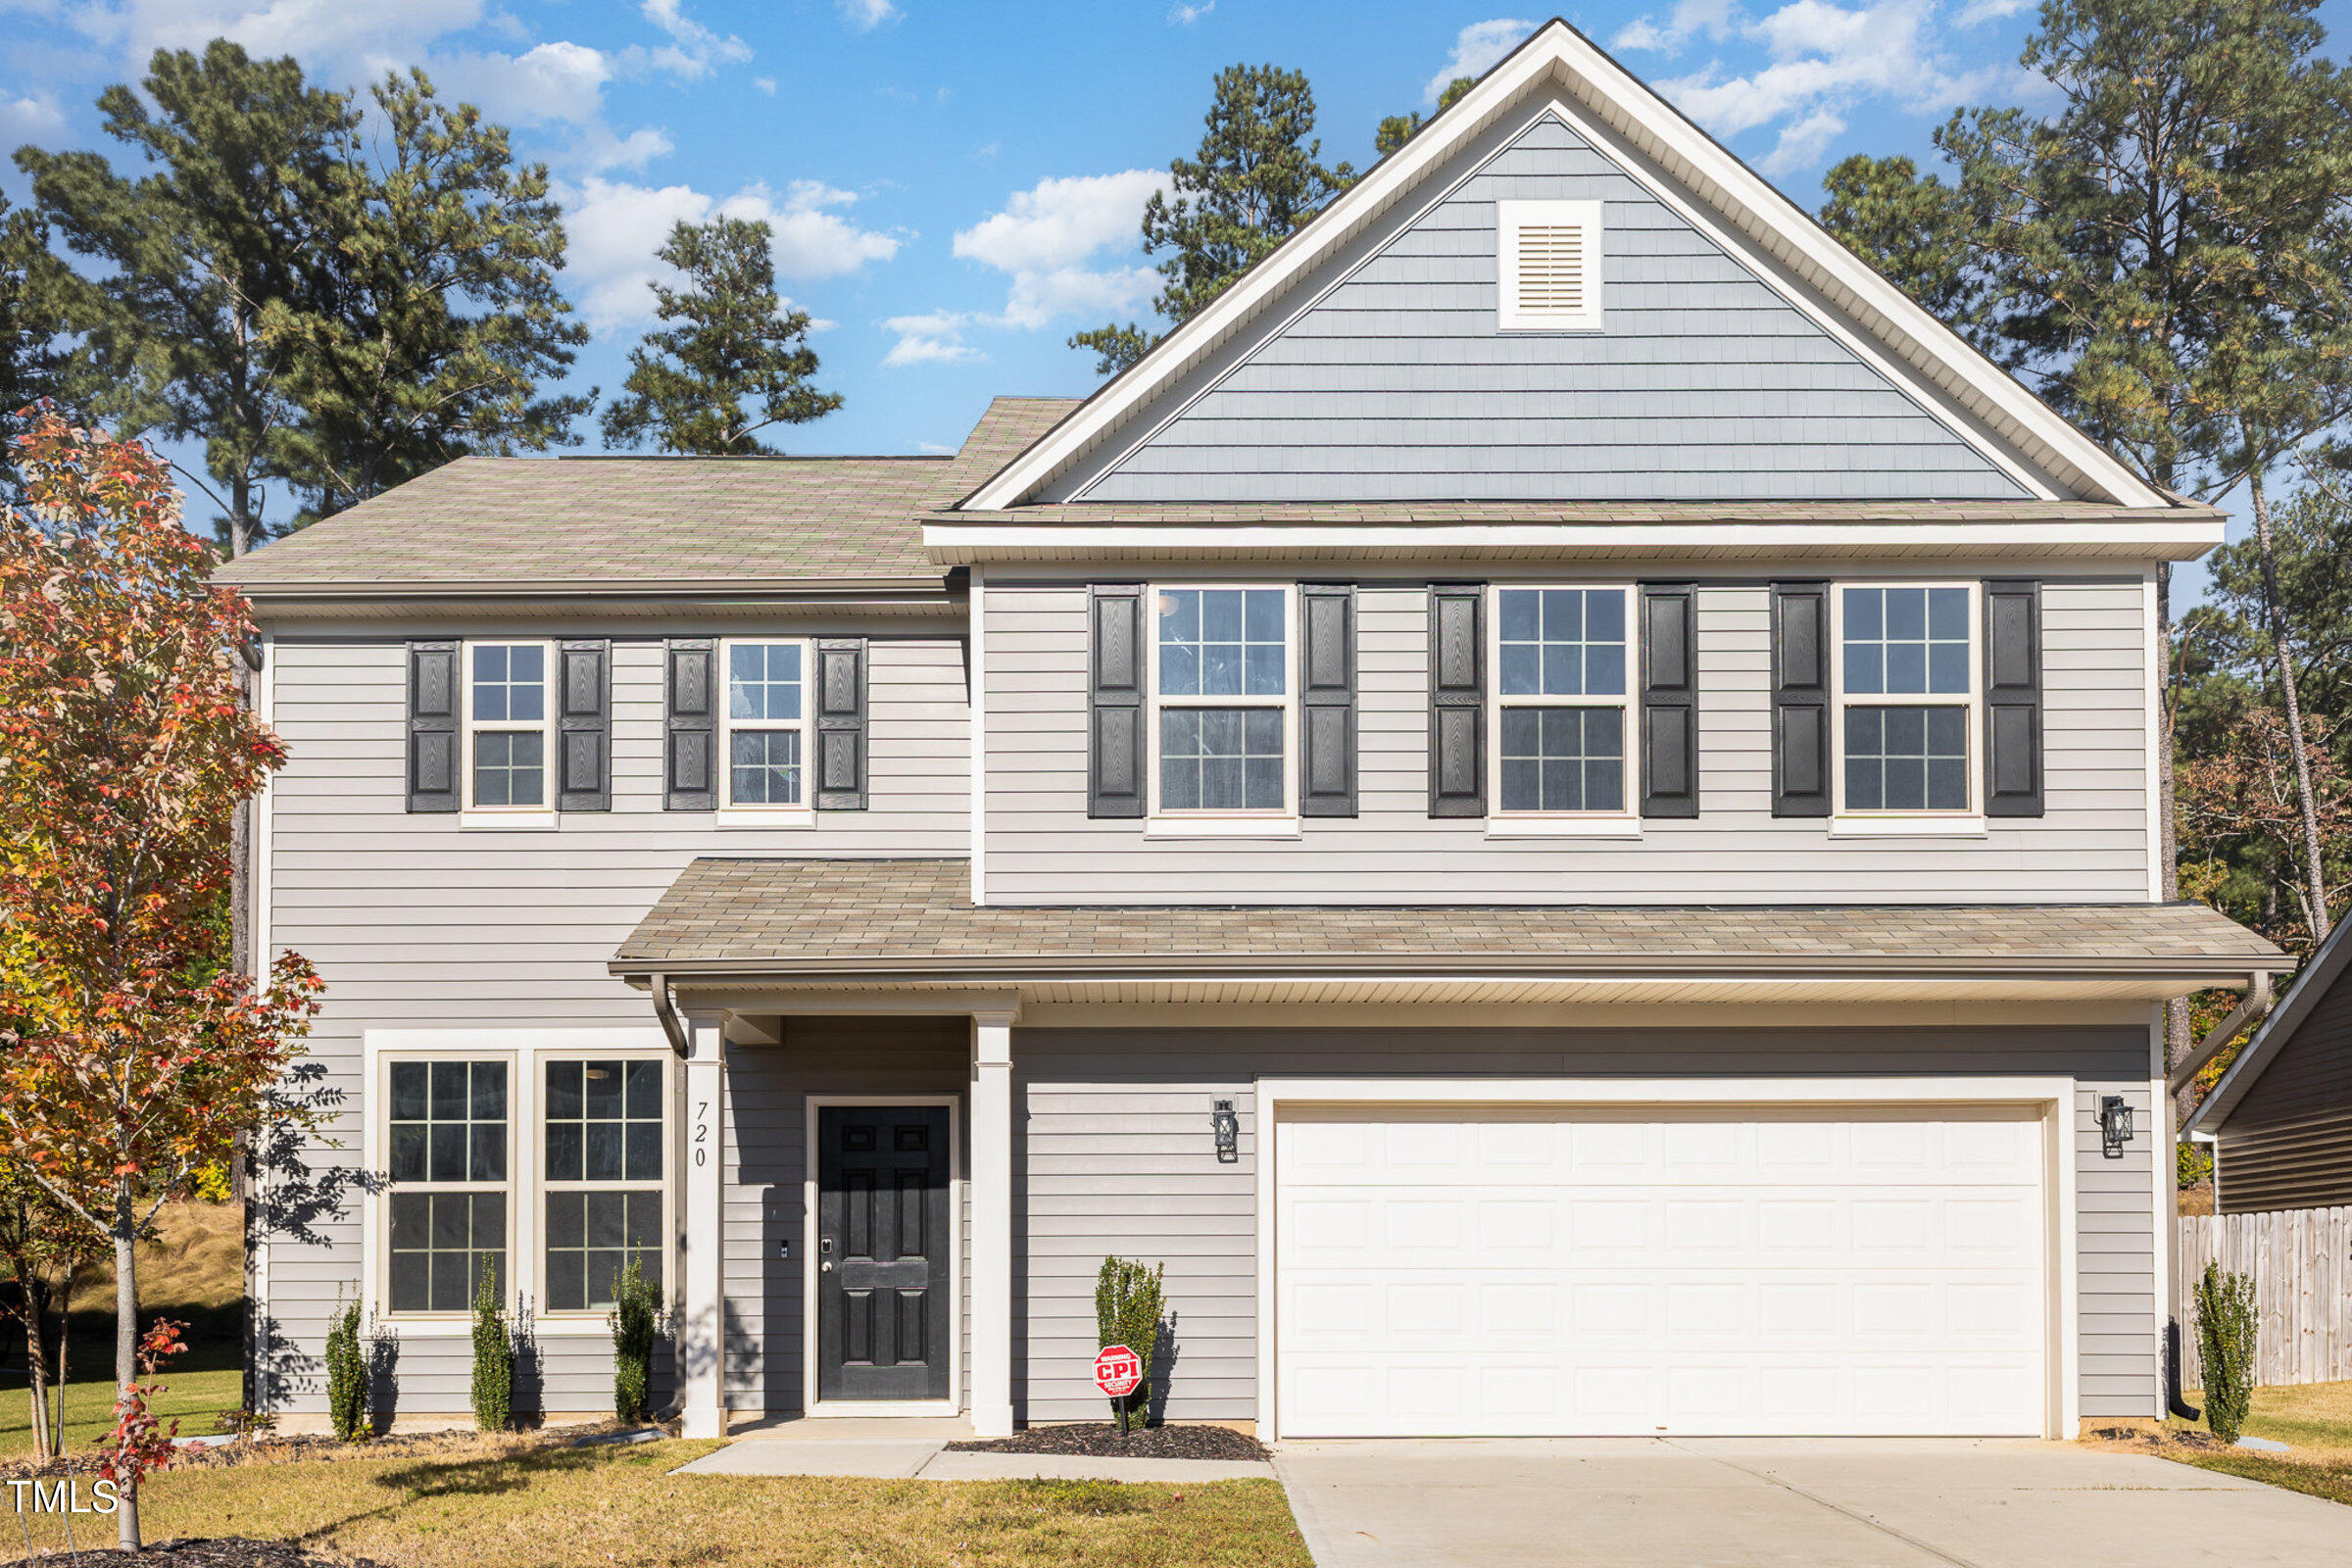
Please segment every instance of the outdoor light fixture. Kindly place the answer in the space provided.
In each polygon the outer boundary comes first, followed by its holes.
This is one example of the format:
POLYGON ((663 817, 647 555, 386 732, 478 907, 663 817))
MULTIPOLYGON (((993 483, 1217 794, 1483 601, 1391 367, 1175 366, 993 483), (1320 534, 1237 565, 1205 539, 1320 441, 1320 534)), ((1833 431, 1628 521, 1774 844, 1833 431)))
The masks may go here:
POLYGON ((1217 1158, 1220 1163, 1238 1163, 1238 1144, 1239 1124, 1232 1100, 1221 1099, 1213 1102, 1212 1122, 1217 1158))
POLYGON ((2099 1117, 2102 1140, 2102 1151, 2105 1157, 2115 1159, 2123 1157, 2124 1146, 2133 1137, 2132 1112, 2125 1098, 2119 1095, 2106 1095, 2101 1100, 2099 1117))

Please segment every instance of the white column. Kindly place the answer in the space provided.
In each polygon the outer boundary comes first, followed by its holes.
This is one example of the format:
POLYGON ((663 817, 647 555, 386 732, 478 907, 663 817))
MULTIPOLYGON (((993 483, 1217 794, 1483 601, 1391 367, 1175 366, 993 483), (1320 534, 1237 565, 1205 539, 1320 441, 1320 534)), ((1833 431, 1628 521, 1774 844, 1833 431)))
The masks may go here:
POLYGON ((1012 1182, 1011 1011, 973 1014, 969 1106, 970 1226, 970 1419, 977 1437, 1010 1436, 1013 1431, 1011 1373, 1012 1251, 1012 1182))
POLYGON ((723 1167, 724 1049, 720 1014, 685 1013, 691 1055, 682 1064, 682 1238, 675 1342, 682 1436, 691 1440, 724 1437, 726 1421, 723 1403, 723 1167))

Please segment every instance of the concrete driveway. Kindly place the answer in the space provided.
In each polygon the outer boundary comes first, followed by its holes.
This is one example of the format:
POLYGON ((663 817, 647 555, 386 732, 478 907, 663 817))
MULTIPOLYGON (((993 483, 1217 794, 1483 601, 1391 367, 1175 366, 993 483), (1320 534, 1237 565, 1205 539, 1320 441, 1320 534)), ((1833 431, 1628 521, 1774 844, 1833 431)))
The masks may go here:
POLYGON ((2180 1568, 2191 1564, 2338 1568, 2352 1559, 2352 1508, 2159 1459, 2029 1442, 1647 1440, 1467 1441, 1282 1443, 1275 1462, 1318 1568, 1496 1568, 1524 1564, 1591 1564, 1597 1568, 2180 1568))

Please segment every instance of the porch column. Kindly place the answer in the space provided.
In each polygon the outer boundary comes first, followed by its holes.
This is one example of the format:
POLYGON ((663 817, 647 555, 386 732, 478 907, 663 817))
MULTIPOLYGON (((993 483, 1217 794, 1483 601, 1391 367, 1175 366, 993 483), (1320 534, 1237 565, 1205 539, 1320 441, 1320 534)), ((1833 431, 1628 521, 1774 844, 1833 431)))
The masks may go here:
POLYGON ((726 1422, 723 1404, 724 1313, 723 1289, 723 1126, 724 1085, 722 1014, 686 1013, 690 1054, 682 1064, 682 1237, 675 1346, 682 1436, 689 1439, 724 1438, 726 1422))
POLYGON ((973 1014, 969 1103, 970 1225, 970 1417, 975 1437, 1004 1437, 1013 1433, 1011 1375, 1012 1253, 1012 1182, 1011 1010, 973 1014))

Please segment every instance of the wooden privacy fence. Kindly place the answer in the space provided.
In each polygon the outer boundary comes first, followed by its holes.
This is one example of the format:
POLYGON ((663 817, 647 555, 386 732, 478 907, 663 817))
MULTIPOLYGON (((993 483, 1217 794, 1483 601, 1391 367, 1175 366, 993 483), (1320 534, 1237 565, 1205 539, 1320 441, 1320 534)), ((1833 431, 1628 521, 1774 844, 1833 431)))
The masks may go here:
POLYGON ((2199 1387, 2194 1288, 2209 1261, 2254 1278, 2259 1325, 2259 1349, 2255 1380, 2260 1385, 2305 1384, 2352 1379, 2352 1206, 2179 1217, 2180 1296, 2175 1311, 2181 1328, 2183 1387, 2199 1387))

